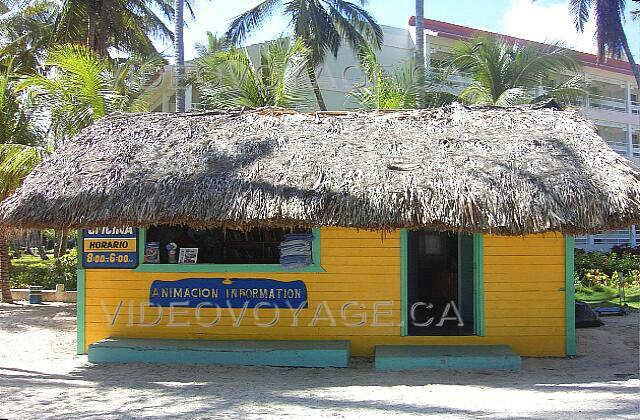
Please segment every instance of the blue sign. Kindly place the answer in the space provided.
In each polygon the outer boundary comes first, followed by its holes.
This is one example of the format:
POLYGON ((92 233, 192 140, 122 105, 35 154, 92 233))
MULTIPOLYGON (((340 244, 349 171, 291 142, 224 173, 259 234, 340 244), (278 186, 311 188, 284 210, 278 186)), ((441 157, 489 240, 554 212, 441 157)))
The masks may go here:
POLYGON ((131 227, 116 228, 112 227, 104 227, 106 228, 83 229, 83 255, 82 253, 83 268, 134 268, 138 266, 138 229, 131 227))
POLYGON ((188 307, 219 307, 240 308, 244 307, 253 308, 257 306, 267 308, 271 307, 286 308, 307 308, 307 292, 305 283, 300 280, 286 282, 270 279, 250 278, 246 279, 234 278, 229 279, 219 278, 188 278, 175 281, 154 280, 150 289, 150 306, 168 307, 172 305, 188 307))

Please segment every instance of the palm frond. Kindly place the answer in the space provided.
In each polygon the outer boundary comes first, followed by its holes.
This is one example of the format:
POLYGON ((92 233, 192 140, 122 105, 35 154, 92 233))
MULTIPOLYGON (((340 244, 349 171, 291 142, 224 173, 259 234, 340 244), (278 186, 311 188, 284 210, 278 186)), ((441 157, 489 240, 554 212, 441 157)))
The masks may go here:
POLYGON ((525 104, 531 102, 532 97, 525 89, 516 87, 505 90, 495 101, 492 105, 507 107, 525 104))
POLYGON ((199 43, 199 42, 194 45, 196 52, 201 56, 214 53, 220 50, 227 49, 229 42, 225 37, 220 37, 216 34, 210 31, 206 31, 206 36, 207 40, 206 44, 199 43))
MULTIPOLYGON (((328 0, 327 2, 330 8, 334 10, 348 22, 358 34, 377 49, 381 48, 384 36, 382 29, 377 23, 374 17, 363 8, 352 2, 341 0, 328 0)), ((346 39, 351 43, 357 39, 349 37, 346 39)), ((354 49, 359 48, 356 44, 354 49)), ((365 5, 365 2, 360 3, 365 5)))
POLYGON ((309 59, 308 50, 301 40, 278 39, 269 43, 259 51, 259 63, 253 63, 245 49, 234 48, 203 57, 198 63, 196 82, 200 86, 202 101, 206 107, 225 108, 242 106, 254 108, 265 106, 277 106, 301 109, 305 109, 309 101, 307 97, 309 86, 305 74, 309 59))
POLYGON ((368 109, 408 109, 416 107, 419 94, 422 90, 416 76, 414 60, 410 60, 386 72, 379 63, 373 47, 368 46, 361 49, 359 53, 359 60, 367 82, 363 85, 353 88, 349 95, 368 109))
POLYGON ((574 20, 575 25, 577 32, 584 32, 584 27, 589 18, 593 4, 593 0, 570 0, 569 5, 570 13, 574 20))
POLYGON ((244 42, 250 32, 260 28, 265 21, 274 13, 276 8, 281 5, 282 0, 264 0, 253 8, 235 17, 230 23, 225 37, 231 41, 234 45, 238 45, 244 42))
MULTIPOLYGON (((508 106, 533 101, 535 98, 532 92, 553 73, 575 73, 580 71, 579 61, 573 52, 569 51, 559 43, 551 43, 544 45, 529 43, 514 43, 502 38, 482 35, 467 41, 458 41, 452 48, 447 57, 447 74, 467 74, 472 79, 472 83, 460 93, 460 97, 464 102, 508 106)), ((568 95, 568 89, 563 95, 568 95)))
POLYGON ((145 61, 133 57, 123 63, 116 63, 99 56, 94 52, 83 46, 69 44, 54 47, 49 53, 47 63, 50 70, 47 74, 37 74, 26 78, 18 85, 18 89, 27 93, 37 105, 40 112, 47 115, 51 122, 50 133, 58 142, 63 142, 95 121, 114 111, 137 111, 145 109, 144 90, 145 83, 151 72, 146 70, 161 62, 161 57, 157 56, 145 61))
POLYGON ((589 95, 597 94, 597 90, 586 81, 582 75, 577 75, 570 78, 561 84, 546 91, 545 93, 534 98, 531 102, 541 102, 553 98, 564 104, 576 105, 580 105, 582 99, 589 95))
POLYGON ((96 40, 107 42, 102 53, 107 54, 109 48, 132 53, 149 54, 156 52, 152 38, 168 41, 173 41, 173 33, 165 22, 173 19, 173 3, 169 0, 113 0, 108 3, 106 13, 102 8, 103 2, 88 2, 84 0, 61 0, 61 6, 54 25, 53 40, 55 44, 74 43, 102 48, 102 45, 98 46, 96 40), (97 23, 95 39, 89 40, 88 28, 92 22, 97 23))
POLYGON ((17 144, 8 144, 0 143, 0 197, 4 198, 18 187, 24 178, 32 171, 35 166, 43 160, 48 151, 42 148, 17 144))

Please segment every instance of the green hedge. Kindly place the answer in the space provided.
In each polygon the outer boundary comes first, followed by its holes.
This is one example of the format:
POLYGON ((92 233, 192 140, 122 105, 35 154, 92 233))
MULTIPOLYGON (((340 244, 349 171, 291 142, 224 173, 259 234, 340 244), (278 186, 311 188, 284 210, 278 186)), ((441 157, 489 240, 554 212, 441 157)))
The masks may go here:
POLYGON ((30 256, 25 256, 11 260, 10 281, 11 288, 25 288, 31 285, 36 285, 43 286, 44 289, 55 289, 55 285, 61 283, 65 285, 65 290, 76 290, 77 284, 77 253, 75 249, 72 249, 60 259, 59 269, 56 268, 56 260, 52 258, 48 260, 43 260, 38 257, 30 256))

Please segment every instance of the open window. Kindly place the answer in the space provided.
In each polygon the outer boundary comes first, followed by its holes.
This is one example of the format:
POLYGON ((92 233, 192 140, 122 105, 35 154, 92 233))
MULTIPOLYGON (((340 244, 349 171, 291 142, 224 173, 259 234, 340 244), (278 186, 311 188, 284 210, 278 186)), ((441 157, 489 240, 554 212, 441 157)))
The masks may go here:
POLYGON ((279 228, 238 230, 221 228, 200 230, 182 225, 157 225, 142 231, 142 240, 144 247, 140 271, 277 271, 320 271, 319 262, 319 229, 287 229, 279 228))

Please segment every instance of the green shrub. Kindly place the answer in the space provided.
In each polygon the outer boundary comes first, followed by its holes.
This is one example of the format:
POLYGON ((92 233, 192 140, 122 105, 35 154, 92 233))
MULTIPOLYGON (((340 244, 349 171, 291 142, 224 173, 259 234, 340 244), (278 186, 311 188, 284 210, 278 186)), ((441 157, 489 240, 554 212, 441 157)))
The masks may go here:
POLYGON ((577 294, 579 293, 583 295, 591 295, 595 292, 593 290, 588 287, 580 285, 579 285, 575 287, 575 293, 577 294))
POLYGON ((11 260, 10 281, 11 288, 25 288, 31 285, 43 286, 44 289, 55 289, 55 285, 61 283, 65 285, 65 290, 75 290, 77 286, 77 279, 76 275, 77 263, 77 251, 73 249, 61 258, 58 266, 55 259, 43 260, 38 257, 30 256, 25 256, 11 260))
POLYGON ((575 255, 575 283, 592 289, 597 285, 601 285, 611 287, 618 287, 619 280, 616 273, 623 272, 625 287, 640 287, 640 255, 636 254, 631 248, 626 249, 620 248, 610 253, 594 252, 585 252, 581 250, 576 250, 575 255))
POLYGON ((592 291, 595 292, 603 292, 607 290, 605 286, 602 284, 596 284, 592 287, 592 291))
POLYGON ((66 254, 59 258, 60 262, 60 270, 64 278, 65 290, 76 290, 77 286, 77 266, 78 256, 76 248, 72 248, 66 254))
POLYGON ((596 269, 610 276, 615 272, 623 272, 625 273, 640 269, 640 255, 635 255, 631 253, 619 253, 585 252, 580 250, 576 250, 575 257, 575 269, 577 273, 583 274, 588 270, 592 270, 596 269))
POLYGON ((56 283, 60 283, 61 278, 55 273, 54 259, 43 260, 35 256, 23 256, 23 257, 11 260, 10 281, 11 287, 16 288, 25 288, 30 285, 37 285, 42 286, 46 289, 54 288, 56 283))

